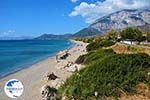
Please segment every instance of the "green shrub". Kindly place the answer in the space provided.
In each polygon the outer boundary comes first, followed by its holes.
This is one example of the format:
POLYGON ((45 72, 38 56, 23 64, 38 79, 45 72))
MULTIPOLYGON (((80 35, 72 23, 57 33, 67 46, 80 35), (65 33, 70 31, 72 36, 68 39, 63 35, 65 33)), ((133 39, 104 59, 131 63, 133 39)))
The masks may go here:
POLYGON ((112 55, 110 54, 114 54, 116 53, 112 50, 114 49, 99 49, 95 51, 90 51, 90 52, 84 55, 79 56, 79 57, 75 62, 78 64, 88 64, 99 59, 103 58, 105 56, 112 55))
POLYGON ((147 33, 147 41, 150 42, 150 33, 147 33))
POLYGON ((128 45, 128 50, 132 52, 138 53, 144 51, 144 49, 139 47, 136 47, 128 45))
POLYGON ((87 50, 88 51, 95 50, 99 48, 100 48, 99 43, 97 42, 93 42, 89 44, 88 44, 86 48, 87 50))
POLYGON ((89 38, 81 38, 77 37, 79 38, 74 38, 74 40, 79 41, 86 42, 84 43, 89 43, 93 42, 93 39, 95 39, 91 37, 89 38))
POLYGON ((76 60, 75 63, 79 64, 83 64, 84 60, 85 60, 87 55, 83 55, 79 56, 76 60))
POLYGON ((107 47, 111 46, 115 44, 116 43, 110 40, 104 40, 100 42, 100 46, 103 47, 107 47))
POLYGON ((122 30, 120 34, 122 39, 124 40, 128 39, 137 41, 141 42, 142 36, 142 31, 141 31, 137 28, 127 27, 129 28, 127 28, 123 30, 122 30))
POLYGON ((79 73, 76 73, 70 77, 60 89, 61 92, 66 94, 70 99, 72 95, 76 100, 89 100, 86 98, 91 98, 89 97, 95 98, 94 93, 96 90, 98 93, 98 98, 111 97, 109 96, 119 97, 122 91, 130 93, 134 93, 136 92, 135 85, 136 85, 141 82, 147 83, 150 82, 150 81, 147 74, 150 70, 150 58, 148 55, 144 54, 114 54, 112 55, 103 57, 103 59, 99 59, 91 63, 85 68, 79 71, 79 73), (68 91, 70 92, 65 92, 68 91))
POLYGON ((110 40, 100 40, 102 41, 93 42, 86 46, 88 47, 86 47, 87 51, 89 51, 96 50, 103 47, 107 47, 111 46, 115 44, 116 43, 110 40))

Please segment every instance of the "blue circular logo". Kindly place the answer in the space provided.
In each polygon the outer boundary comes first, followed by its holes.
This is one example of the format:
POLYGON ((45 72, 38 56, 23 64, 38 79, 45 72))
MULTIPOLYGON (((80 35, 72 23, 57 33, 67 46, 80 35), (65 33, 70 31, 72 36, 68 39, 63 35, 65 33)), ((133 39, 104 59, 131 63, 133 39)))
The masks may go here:
POLYGON ((7 96, 11 98, 16 98, 22 95, 23 91, 24 90, 23 85, 19 80, 15 79, 13 79, 9 80, 9 81, 5 83, 4 90, 7 96))

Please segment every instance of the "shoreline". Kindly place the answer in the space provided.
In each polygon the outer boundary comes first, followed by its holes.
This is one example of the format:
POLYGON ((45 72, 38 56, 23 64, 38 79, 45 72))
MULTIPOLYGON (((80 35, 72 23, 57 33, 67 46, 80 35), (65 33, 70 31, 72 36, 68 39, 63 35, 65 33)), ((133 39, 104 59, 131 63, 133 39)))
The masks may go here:
POLYGON ((71 72, 66 71, 68 70, 62 69, 66 64, 68 61, 72 61, 73 62, 81 55, 85 53, 86 52, 78 51, 78 49, 84 49, 84 51, 87 44, 80 42, 71 40, 72 43, 73 41, 73 45, 69 48, 64 50, 69 50, 69 53, 71 53, 71 56, 64 60, 63 59, 59 65, 56 61, 55 55, 60 52, 58 52, 52 56, 47 58, 44 60, 38 62, 30 66, 29 67, 16 72, 2 78, 0 78, 0 95, 2 98, 2 100, 10 100, 12 99, 8 98, 4 92, 4 88, 3 88, 5 83, 10 79, 17 79, 21 81, 24 85, 24 91, 22 95, 16 99, 21 100, 38 100, 42 97, 41 96, 40 90, 42 86, 46 84, 50 84, 50 82, 47 82, 43 81, 43 75, 44 77, 47 72, 53 72, 57 74, 61 79, 62 80, 64 81, 73 73, 71 72), (81 44, 84 46, 77 46, 81 44))
POLYGON ((0 75, 0 81, 3 77, 4 78, 10 75, 18 72, 22 70, 27 69, 30 67, 31 67, 36 64, 41 62, 51 57, 56 56, 56 54, 60 52, 60 51, 69 50, 72 48, 74 48, 72 47, 76 44, 72 41, 74 40, 67 40, 70 41, 71 45, 69 47, 65 48, 64 49, 54 53, 48 56, 42 58, 30 64, 25 64, 27 65, 22 66, 22 68, 17 68, 19 69, 14 70, 3 75, 0 75))

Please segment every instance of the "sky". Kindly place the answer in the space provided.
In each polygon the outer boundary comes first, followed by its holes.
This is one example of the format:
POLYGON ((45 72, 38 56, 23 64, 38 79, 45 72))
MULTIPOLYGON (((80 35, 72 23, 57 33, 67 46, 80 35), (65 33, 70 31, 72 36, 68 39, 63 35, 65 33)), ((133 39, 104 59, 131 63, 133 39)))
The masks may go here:
POLYGON ((52 34, 57 34, 74 33, 87 26, 96 20, 96 19, 116 11, 124 9, 150 9, 150 0, 0 0, 0 37, 12 37, 29 36, 33 36, 35 37, 45 33, 52 34))

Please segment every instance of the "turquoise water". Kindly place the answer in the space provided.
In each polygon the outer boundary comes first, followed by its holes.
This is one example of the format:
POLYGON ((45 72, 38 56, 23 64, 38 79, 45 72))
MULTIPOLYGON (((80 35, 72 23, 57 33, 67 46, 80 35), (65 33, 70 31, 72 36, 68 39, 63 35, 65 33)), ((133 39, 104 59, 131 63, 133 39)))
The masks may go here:
POLYGON ((66 40, 9 40, 7 41, 0 41, 0 77, 2 77, 6 75, 24 68, 37 62, 38 61, 39 61, 53 55, 61 50, 63 50, 71 47, 72 45, 72 43, 70 41, 66 40))

